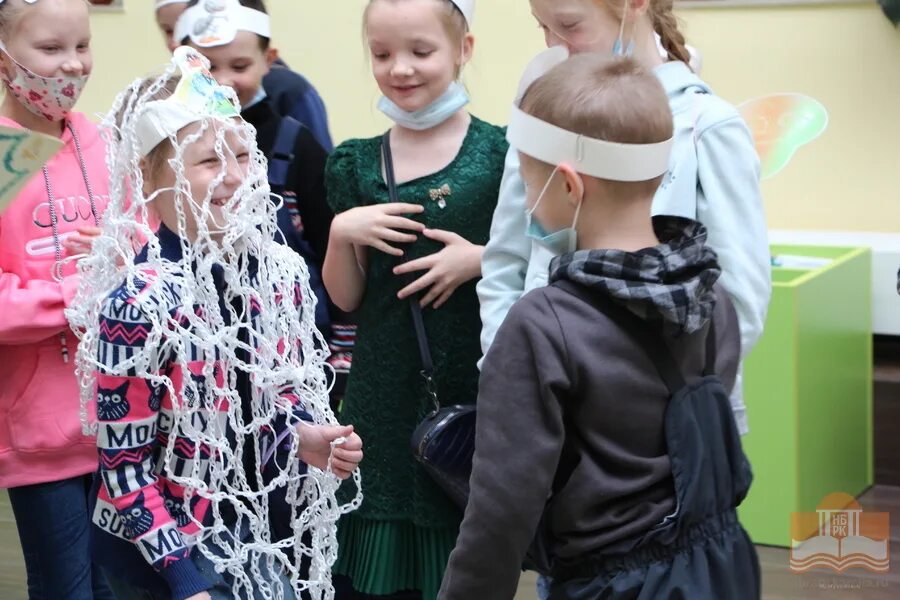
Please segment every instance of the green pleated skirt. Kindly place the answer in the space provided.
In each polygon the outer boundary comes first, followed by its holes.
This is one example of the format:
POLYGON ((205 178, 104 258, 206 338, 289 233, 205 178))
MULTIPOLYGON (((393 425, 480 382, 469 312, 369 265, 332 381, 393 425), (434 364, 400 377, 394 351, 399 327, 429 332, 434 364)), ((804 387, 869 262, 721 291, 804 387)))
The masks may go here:
POLYGON ((421 590, 423 600, 435 600, 452 550, 456 542, 459 528, 424 528, 416 526, 410 521, 382 521, 362 518, 351 514, 341 518, 338 531, 339 551, 334 572, 351 578, 355 591, 375 595, 389 595, 406 590, 421 590))

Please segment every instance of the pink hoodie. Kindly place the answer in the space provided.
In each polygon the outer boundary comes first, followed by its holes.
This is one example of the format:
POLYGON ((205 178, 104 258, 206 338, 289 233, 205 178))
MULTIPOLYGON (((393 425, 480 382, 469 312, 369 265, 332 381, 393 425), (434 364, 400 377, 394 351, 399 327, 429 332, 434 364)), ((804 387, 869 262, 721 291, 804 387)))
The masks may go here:
MULTIPOLYGON (((77 340, 68 327, 64 310, 73 299, 78 283, 74 262, 65 263, 62 283, 54 281, 55 247, 79 227, 96 225, 72 134, 67 127, 62 136, 65 146, 47 165, 55 203, 59 239, 55 240, 50 217, 48 195, 43 174, 37 173, 0 216, 0 489, 60 480, 97 471, 98 461, 95 439, 82 435, 79 413, 79 391, 74 362, 77 340), (68 351, 68 363, 63 360, 63 337, 68 351)), ((105 161, 105 145, 95 125, 80 113, 72 113, 68 119, 77 133, 99 217, 109 201, 109 179, 105 161)), ((20 127, 16 122, 0 117, 0 125, 20 127)), ((69 254, 61 248, 63 258, 69 254)))

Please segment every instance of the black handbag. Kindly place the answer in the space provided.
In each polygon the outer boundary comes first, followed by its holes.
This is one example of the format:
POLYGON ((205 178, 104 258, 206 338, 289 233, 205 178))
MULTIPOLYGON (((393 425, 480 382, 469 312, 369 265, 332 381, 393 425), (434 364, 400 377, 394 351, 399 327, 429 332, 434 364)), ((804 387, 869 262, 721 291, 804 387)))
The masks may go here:
MULTIPOLYGON (((475 438, 476 410, 475 405, 457 405, 441 406, 434 377, 434 368, 418 297, 413 295, 410 299, 410 309, 422 363, 421 374, 428 400, 432 403, 432 409, 418 425, 411 436, 411 448, 414 456, 432 478, 459 507, 464 509, 467 504, 475 438)), ((399 203, 390 147, 390 131, 382 137, 382 152, 386 180, 391 201, 399 203)))

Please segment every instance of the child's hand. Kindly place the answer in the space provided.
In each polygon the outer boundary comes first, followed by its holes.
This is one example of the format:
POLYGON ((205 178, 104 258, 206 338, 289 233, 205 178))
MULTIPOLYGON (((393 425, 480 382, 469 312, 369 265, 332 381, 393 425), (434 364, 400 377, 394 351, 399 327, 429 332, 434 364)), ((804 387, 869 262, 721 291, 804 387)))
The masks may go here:
POLYGON ((89 254, 91 251, 93 240, 101 234, 101 228, 90 226, 78 227, 78 233, 71 235, 63 242, 63 246, 67 249, 69 256, 74 256, 82 254, 89 254))
POLYGON ((322 469, 327 469, 329 458, 332 453, 331 443, 338 438, 346 438, 346 441, 334 448, 331 465, 333 473, 341 479, 347 479, 355 471, 363 457, 361 438, 353 430, 353 426, 301 425, 297 425, 300 438, 298 456, 303 461, 309 465, 322 469))
POLYGON ((185 600, 213 600, 208 592, 204 591, 189 597, 185 600))
POLYGON ((443 305, 460 285, 479 276, 481 272, 481 260, 484 248, 469 242, 457 234, 448 231, 427 229, 423 232, 426 237, 444 243, 445 247, 438 252, 403 264, 393 269, 396 276, 427 269, 426 273, 400 291, 397 297, 404 299, 426 288, 430 288, 419 304, 424 307, 433 302, 435 310, 443 305))
POLYGON ((332 231, 343 240, 358 246, 370 246, 390 255, 402 256, 403 252, 389 243, 411 243, 416 241, 416 236, 400 230, 421 232, 425 229, 424 225, 401 215, 408 214, 417 214, 424 211, 424 207, 416 204, 390 203, 354 208, 336 216, 332 231))

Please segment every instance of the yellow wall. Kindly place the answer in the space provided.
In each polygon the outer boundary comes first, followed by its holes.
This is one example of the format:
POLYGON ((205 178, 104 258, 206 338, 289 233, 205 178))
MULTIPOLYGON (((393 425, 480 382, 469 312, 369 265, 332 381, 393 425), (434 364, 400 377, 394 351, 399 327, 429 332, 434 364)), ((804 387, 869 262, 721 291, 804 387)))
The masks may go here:
MULTIPOLYGON (((900 35, 873 4, 764 8, 724 8, 684 9, 681 13, 690 42, 704 52, 704 77, 720 95, 734 103, 771 92, 801 92, 817 98, 828 108, 832 122, 823 137, 799 151, 785 171, 763 184, 769 223, 772 228, 900 231, 900 35)), ((273 17, 275 41, 285 59, 314 82, 327 103, 334 139, 373 135, 387 127, 387 123, 373 107, 377 94, 364 58, 360 30, 360 14, 366 0, 268 0, 273 17)), ((475 60, 465 75, 473 96, 472 112, 494 122, 504 122, 523 65, 543 45, 525 0, 480 0, 475 30, 477 41, 475 60)), ((106 110, 117 90, 162 62, 167 57, 154 25, 151 0, 125 0, 126 12, 94 14, 95 74, 79 108, 91 114, 106 110)))

